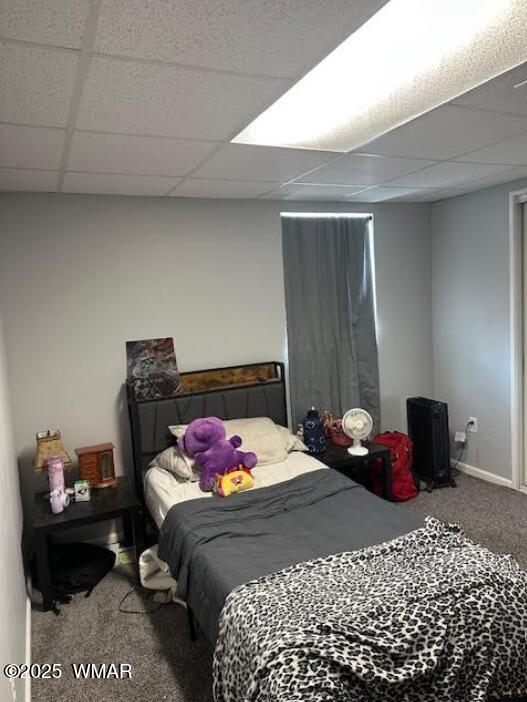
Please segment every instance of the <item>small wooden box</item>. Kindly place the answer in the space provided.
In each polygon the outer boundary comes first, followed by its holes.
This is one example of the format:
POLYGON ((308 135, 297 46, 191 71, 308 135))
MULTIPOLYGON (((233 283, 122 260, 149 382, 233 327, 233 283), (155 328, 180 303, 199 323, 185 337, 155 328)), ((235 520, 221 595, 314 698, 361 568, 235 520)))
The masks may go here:
POLYGON ((116 483, 113 452, 114 448, 113 443, 107 443, 91 446, 83 447, 75 449, 79 463, 79 475, 81 480, 89 480, 92 487, 98 488, 109 487, 114 487, 116 483))

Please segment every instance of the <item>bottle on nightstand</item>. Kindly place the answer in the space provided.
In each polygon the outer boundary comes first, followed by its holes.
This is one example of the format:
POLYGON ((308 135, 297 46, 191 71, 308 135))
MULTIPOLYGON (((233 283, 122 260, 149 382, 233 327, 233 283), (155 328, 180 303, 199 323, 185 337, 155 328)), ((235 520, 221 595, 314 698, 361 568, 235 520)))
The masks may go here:
POLYGON ((323 453, 326 447, 326 439, 323 420, 322 420, 318 411, 313 406, 307 413, 305 418, 303 420, 303 441, 311 453, 315 454, 319 454, 323 453))

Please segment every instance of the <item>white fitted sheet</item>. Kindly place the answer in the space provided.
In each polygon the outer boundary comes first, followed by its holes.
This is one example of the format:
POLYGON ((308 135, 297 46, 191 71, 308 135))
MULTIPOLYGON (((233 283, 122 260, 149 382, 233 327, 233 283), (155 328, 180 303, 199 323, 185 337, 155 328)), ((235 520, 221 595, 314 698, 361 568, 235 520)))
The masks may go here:
MULTIPOLYGON (((173 473, 157 467, 152 467, 145 473, 145 498, 146 504, 159 529, 160 528, 168 512, 173 505, 189 500, 201 498, 205 499, 210 497, 212 493, 205 493, 201 491, 197 482, 181 482, 177 480, 173 473)), ((292 451, 284 462, 253 467, 252 473, 255 483, 253 489, 270 486, 293 478, 305 473, 327 467, 312 456, 300 451, 292 451)))

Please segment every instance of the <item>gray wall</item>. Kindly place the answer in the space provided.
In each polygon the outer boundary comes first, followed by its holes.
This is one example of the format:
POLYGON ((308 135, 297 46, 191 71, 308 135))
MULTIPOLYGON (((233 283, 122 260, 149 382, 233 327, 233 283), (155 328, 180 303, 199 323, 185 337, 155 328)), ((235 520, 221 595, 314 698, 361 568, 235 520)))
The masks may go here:
POLYGON ((127 421, 121 388, 125 375, 125 340, 159 336, 174 336, 179 367, 184 370, 271 359, 284 359, 285 321, 280 220, 280 211, 373 211, 375 218, 375 248, 379 329, 379 356, 384 427, 405 428, 404 400, 408 394, 430 392, 432 387, 430 271, 430 248, 427 205, 375 205, 199 200, 63 195, 13 194, 0 196, 0 294, 4 302, 6 336, 11 373, 17 449, 28 480, 36 430, 60 426, 67 448, 102 441, 115 441, 120 472, 128 469, 130 459, 127 421))
MULTIPOLYGON (((479 434, 470 434, 463 462, 511 480, 510 328, 509 273, 509 192, 526 186, 526 181, 519 181, 443 201, 434 205, 431 211, 434 388, 436 395, 449 403, 451 433, 466 426, 469 415, 479 418, 479 434)), ((458 449, 452 446, 453 455, 457 455, 458 449)))
MULTIPOLYGON (((20 502, 18 471, 13 440, 11 414, 9 400, 8 380, 2 324, 0 316, 0 483, 2 487, 0 491, 0 512, 2 519, 0 534, 0 671, 8 663, 26 663, 26 604, 27 600, 22 562, 21 540, 22 536, 22 514, 20 502)), ((1 673, 0 678, 0 700, 11 700, 9 680, 1 673)), ((18 700, 24 699, 24 680, 19 680, 15 683, 18 700)))

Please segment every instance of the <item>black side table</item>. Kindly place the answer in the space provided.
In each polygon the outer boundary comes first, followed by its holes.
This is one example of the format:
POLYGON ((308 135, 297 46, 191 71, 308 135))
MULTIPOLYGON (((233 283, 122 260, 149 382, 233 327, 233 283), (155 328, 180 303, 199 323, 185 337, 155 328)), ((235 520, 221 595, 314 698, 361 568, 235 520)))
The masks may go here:
POLYGON ((139 584, 139 557, 143 549, 144 543, 143 525, 141 515, 141 507, 132 484, 127 477, 117 478, 117 486, 100 489, 92 489, 90 502, 74 502, 61 513, 56 515, 51 512, 50 504, 44 493, 35 494, 33 525, 35 557, 39 583, 42 594, 44 611, 55 610, 53 589, 49 566, 49 539, 52 534, 65 529, 96 523, 119 517, 123 519, 126 543, 133 543, 137 580, 139 584))
POLYGON ((350 454, 346 448, 328 441, 325 452, 316 457, 322 462, 329 467, 337 470, 359 483, 363 482, 364 469, 368 464, 377 459, 381 459, 382 463, 381 476, 383 491, 382 497, 387 500, 393 500, 392 485, 392 473, 391 452, 389 448, 385 446, 377 444, 364 442, 364 445, 369 449, 369 453, 363 456, 358 456, 350 454))

